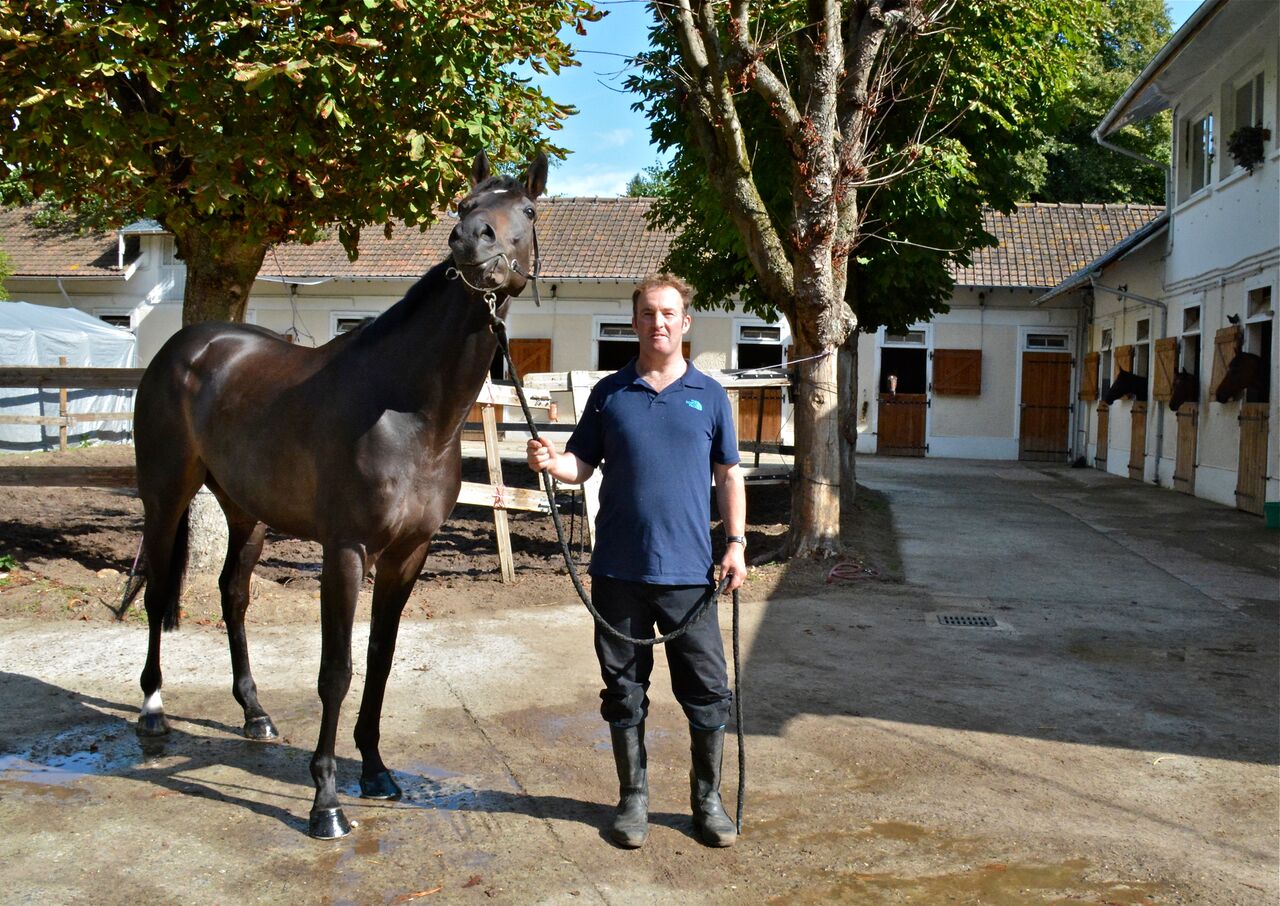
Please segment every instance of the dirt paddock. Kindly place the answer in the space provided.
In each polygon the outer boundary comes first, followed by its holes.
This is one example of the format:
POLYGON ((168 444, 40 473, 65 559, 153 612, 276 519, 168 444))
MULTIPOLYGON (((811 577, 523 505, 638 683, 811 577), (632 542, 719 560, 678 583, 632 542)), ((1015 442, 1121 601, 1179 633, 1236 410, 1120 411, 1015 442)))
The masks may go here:
MULTIPOLYGON (((183 631, 164 636, 165 703, 174 732, 146 745, 133 733, 146 632, 137 610, 118 623, 111 610, 136 549, 141 512, 129 493, 3 488, 0 502, 0 633, 0 903, 153 902, 758 904, 1188 904, 1262 906, 1280 902, 1280 535, 1232 510, 1093 471, 1042 465, 872 458, 859 461, 860 494, 847 563, 768 562, 788 520, 784 487, 749 491, 751 573, 741 605, 742 691, 748 774, 743 838, 727 851, 699 846, 688 815, 688 736, 658 655, 647 731, 652 804, 650 841, 633 853, 612 848, 603 833, 617 792, 587 618, 561 570, 546 517, 513 517, 518 582, 500 583, 489 513, 459 509, 442 531, 402 626, 382 723, 382 753, 406 792, 400 803, 358 799, 358 755, 350 737, 361 699, 369 594, 363 594, 356 629, 356 676, 339 727, 339 789, 355 832, 338 842, 307 838, 310 752, 318 731, 317 549, 273 536, 259 569, 249 631, 257 687, 283 738, 265 745, 243 739, 216 598, 207 579, 191 582, 183 631)), ((737 798, 734 746, 726 746, 726 801, 737 798)))

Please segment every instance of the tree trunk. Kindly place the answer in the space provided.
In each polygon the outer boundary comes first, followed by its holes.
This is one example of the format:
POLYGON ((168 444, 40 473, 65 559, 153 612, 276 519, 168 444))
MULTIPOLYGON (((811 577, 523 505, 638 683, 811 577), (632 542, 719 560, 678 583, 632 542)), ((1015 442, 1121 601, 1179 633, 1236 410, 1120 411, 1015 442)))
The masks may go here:
POLYGON ((187 268, 183 307, 183 325, 209 321, 243 322, 253 284, 261 268, 268 245, 261 241, 251 241, 231 228, 207 230, 192 228, 175 233, 178 251, 187 268))
POLYGON ((794 482, 792 489, 792 514, 788 550, 791 556, 831 557, 839 553, 840 505, 839 486, 841 480, 836 347, 814 348, 798 336, 797 358, 819 357, 800 362, 797 386, 794 397, 796 448, 806 454, 796 457, 794 482))
MULTIPOLYGON (((179 253, 186 266, 183 311, 183 326, 206 321, 243 322, 252 287, 263 262, 267 248, 264 242, 249 242, 226 227, 209 230, 194 228, 175 233, 179 253)), ((188 571, 194 574, 215 575, 221 570, 229 543, 227 521, 213 495, 202 489, 190 503, 188 546, 188 571)))
POLYGON ((853 514, 856 497, 856 464, 855 460, 858 418, 857 404, 858 392, 858 343, 862 332, 855 329, 840 347, 838 364, 841 484, 840 489, 841 512, 847 517, 853 514))

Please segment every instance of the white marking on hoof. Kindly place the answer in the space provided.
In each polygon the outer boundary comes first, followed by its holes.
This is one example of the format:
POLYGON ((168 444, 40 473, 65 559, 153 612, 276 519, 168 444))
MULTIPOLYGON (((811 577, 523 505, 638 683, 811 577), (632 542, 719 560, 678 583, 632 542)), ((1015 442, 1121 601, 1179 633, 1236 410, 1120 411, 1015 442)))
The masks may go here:
POLYGON ((149 715, 158 714, 163 714, 163 706, 160 692, 157 690, 146 697, 142 706, 141 713, 144 717, 149 715))

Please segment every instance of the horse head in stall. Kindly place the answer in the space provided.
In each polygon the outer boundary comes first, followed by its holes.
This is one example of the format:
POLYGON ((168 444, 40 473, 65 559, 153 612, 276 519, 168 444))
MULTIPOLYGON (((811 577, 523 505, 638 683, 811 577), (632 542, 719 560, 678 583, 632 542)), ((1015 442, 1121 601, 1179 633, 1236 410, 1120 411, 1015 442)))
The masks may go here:
POLYGON ((1184 403, 1197 401, 1199 397, 1199 381, 1196 375, 1186 370, 1179 370, 1173 379, 1169 404, 1170 410, 1177 411, 1184 403))
POLYGON ((1265 372, 1263 360, 1259 355, 1245 352, 1238 352, 1227 366, 1225 374, 1215 393, 1215 400, 1220 403, 1225 403, 1238 398, 1242 398, 1249 389, 1262 390, 1265 386, 1265 372))
POLYGON ((461 427, 485 380, 498 345, 493 329, 536 271, 535 200, 546 187, 547 159, 539 154, 523 180, 493 174, 483 153, 472 168, 470 193, 459 203, 459 220, 449 239, 450 257, 432 268, 394 305, 366 325, 316 348, 293 345, 271 330, 251 325, 202 322, 182 329, 156 354, 143 376, 136 398, 135 439, 138 490, 144 506, 148 654, 141 678, 144 701, 137 731, 156 736, 169 732, 161 701, 161 629, 176 629, 186 555, 188 506, 202 483, 213 492, 229 522, 229 547, 219 583, 233 671, 233 695, 244 711, 244 734, 251 739, 273 739, 279 733, 260 703, 250 670, 244 621, 251 574, 262 552, 267 527, 322 545, 320 695, 323 713, 311 770, 316 790, 308 831, 317 838, 341 837, 351 830, 337 799, 335 743, 340 707, 350 685, 352 626, 358 595, 370 566, 375 572, 366 681, 354 738, 362 756, 361 796, 377 799, 398 799, 402 792, 379 755, 380 716, 401 613, 423 565, 431 539, 454 507, 461 487, 461 427))
POLYGON ((1148 393, 1146 377, 1138 375, 1132 372, 1119 369, 1117 376, 1111 384, 1104 398, 1104 402, 1110 405, 1114 403, 1122 397, 1131 396, 1140 401, 1146 401, 1148 393))

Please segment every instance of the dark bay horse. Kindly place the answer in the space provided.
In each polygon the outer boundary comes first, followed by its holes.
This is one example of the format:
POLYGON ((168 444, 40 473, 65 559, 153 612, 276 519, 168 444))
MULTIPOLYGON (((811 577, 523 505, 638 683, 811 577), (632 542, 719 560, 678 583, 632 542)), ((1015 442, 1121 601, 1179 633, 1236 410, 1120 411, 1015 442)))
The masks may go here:
POLYGON ((1116 377, 1105 395, 1104 400, 1107 404, 1112 404, 1121 398, 1127 396, 1132 396, 1139 401, 1146 401, 1148 392, 1147 378, 1126 370, 1120 369, 1116 377))
POLYGON ((1169 401, 1169 409, 1176 412, 1185 402, 1197 402, 1199 397, 1199 381, 1196 375, 1186 370, 1179 370, 1172 381, 1171 394, 1169 401))
POLYGON ((510 298, 522 291, 533 269, 535 200, 545 188, 548 160, 540 154, 523 181, 492 174, 481 153, 449 243, 451 256, 428 272, 397 304, 361 328, 314 349, 292 345, 275 333, 251 325, 206 323, 185 327, 166 343, 144 373, 136 399, 135 434, 138 488, 145 510, 144 539, 149 646, 141 683, 144 699, 138 732, 156 736, 168 731, 161 701, 160 630, 176 628, 186 554, 188 505, 201 484, 209 486, 227 516, 231 540, 219 581, 232 662, 234 697, 243 708, 247 738, 272 739, 279 733, 260 703, 250 669, 244 623, 251 573, 261 553, 267 526, 322 544, 321 612, 322 650, 318 687, 323 709, 320 734, 310 768, 316 789, 308 830, 316 838, 344 837, 351 829, 337 801, 335 742, 340 709, 352 676, 351 637, 358 592, 368 568, 376 563, 366 682, 354 736, 362 756, 361 795, 394 800, 402 793, 379 755, 380 716, 401 613, 425 559, 429 542, 455 505, 461 482, 460 429, 487 375, 497 347, 491 319, 505 317, 510 298))
POLYGON ((1244 396, 1249 389, 1263 390, 1266 385, 1266 376, 1263 359, 1258 355, 1245 352, 1238 352, 1227 366, 1225 374, 1215 393, 1215 400, 1221 404, 1244 396))

